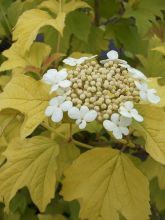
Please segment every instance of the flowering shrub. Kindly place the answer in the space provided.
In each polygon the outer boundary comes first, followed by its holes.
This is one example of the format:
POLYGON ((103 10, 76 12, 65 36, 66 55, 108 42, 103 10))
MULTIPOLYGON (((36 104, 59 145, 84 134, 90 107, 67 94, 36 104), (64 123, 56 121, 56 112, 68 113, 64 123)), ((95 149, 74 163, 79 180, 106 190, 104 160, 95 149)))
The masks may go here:
POLYGON ((130 0, 126 1, 108 0, 15 0, 0 0, 0 47, 1 51, 0 58, 0 192, 0 220, 131 220, 164 220, 165 202, 165 112, 164 83, 165 75, 164 16, 165 4, 164 0, 130 0))

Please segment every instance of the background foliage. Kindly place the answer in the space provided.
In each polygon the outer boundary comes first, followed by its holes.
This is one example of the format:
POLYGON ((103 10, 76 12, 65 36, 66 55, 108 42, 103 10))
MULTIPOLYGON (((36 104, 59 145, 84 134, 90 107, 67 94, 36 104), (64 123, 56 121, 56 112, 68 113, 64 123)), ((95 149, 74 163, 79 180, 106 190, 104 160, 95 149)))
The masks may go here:
POLYGON ((165 136, 165 114, 164 110, 165 102, 164 96, 165 90, 165 1, 161 0, 65 0, 0 0, 0 87, 1 91, 0 98, 0 165, 0 192, 1 196, 0 211, 0 220, 78 220, 80 215, 81 219, 97 220, 122 219, 135 220, 144 220, 149 218, 153 220, 165 220, 165 136), (162 98, 159 107, 147 106, 139 106, 138 110, 145 116, 145 122, 141 124, 133 124, 132 129, 136 129, 136 133, 128 139, 117 142, 100 128, 94 124, 88 126, 84 131, 80 132, 74 127, 73 132, 73 141, 68 143, 69 124, 57 126, 48 122, 44 115, 44 111, 51 97, 46 86, 40 83, 43 73, 49 68, 61 65, 62 58, 71 54, 78 56, 82 53, 99 54, 99 58, 106 58, 106 52, 111 49, 118 50, 121 57, 126 60, 133 66, 141 70, 150 78, 149 84, 158 89, 158 93, 162 98), (108 199, 107 192, 111 193, 113 199, 108 199), (116 200, 116 196, 120 198, 120 201, 116 200), (93 175, 93 179, 88 178, 93 175), (77 191, 73 191, 76 186, 77 191), (102 218, 97 217, 102 214, 102 218))

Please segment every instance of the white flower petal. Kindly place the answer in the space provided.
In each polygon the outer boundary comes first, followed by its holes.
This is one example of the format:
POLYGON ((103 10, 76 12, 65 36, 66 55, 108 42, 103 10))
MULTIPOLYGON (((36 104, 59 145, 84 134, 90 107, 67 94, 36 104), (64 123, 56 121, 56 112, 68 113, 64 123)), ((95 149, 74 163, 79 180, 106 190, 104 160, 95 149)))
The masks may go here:
POLYGON ((103 64, 108 63, 106 62, 110 61, 110 59, 106 59, 104 60, 100 60, 100 63, 103 64))
POLYGON ((43 81, 48 84, 52 84, 56 82, 56 80, 57 70, 55 69, 49 69, 43 76, 43 81))
POLYGON ((65 59, 64 58, 63 62, 68 65, 72 66, 76 66, 77 64, 75 60, 77 60, 71 57, 69 57, 65 59))
POLYGON ((113 131, 116 127, 117 128, 116 124, 109 120, 104 120, 103 123, 104 128, 109 131, 113 131))
POLYGON ((65 101, 65 97, 63 96, 57 96, 56 99, 57 100, 59 105, 60 105, 65 101))
POLYGON ((143 117, 140 115, 139 114, 137 110, 136 109, 132 109, 131 112, 132 116, 136 121, 141 122, 143 121, 143 117))
POLYGON ((80 117, 83 118, 84 118, 84 117, 87 112, 89 112, 89 108, 86 106, 81 106, 80 111, 80 117))
POLYGON ((52 115, 54 111, 54 107, 52 106, 48 106, 45 111, 45 115, 48 117, 52 115))
POLYGON ((147 98, 147 93, 144 91, 140 91, 139 94, 142 100, 147 101, 148 97, 147 98))
POLYGON ((64 80, 59 82, 59 86, 61 86, 63 88, 67 88, 71 86, 71 81, 68 80, 64 80))
POLYGON ((85 120, 82 120, 80 124, 79 123, 79 128, 82 129, 84 129, 85 128, 87 124, 85 120))
POLYGON ((118 59, 118 52, 114 50, 112 50, 107 53, 107 57, 111 60, 115 60, 118 59))
POLYGON ((124 116, 130 118, 133 116, 130 114, 130 112, 124 107, 122 105, 119 109, 119 113, 124 116))
POLYGON ((127 118, 127 117, 122 116, 121 115, 120 120, 119 126, 122 127, 126 127, 130 125, 132 121, 132 119, 131 118, 127 118))
POLYGON ((91 122, 95 120, 97 116, 97 112, 95 110, 91 110, 85 114, 84 119, 86 122, 91 122))
POLYGON ((120 123, 119 122, 120 115, 117 113, 113 113, 111 116, 111 121, 116 124, 120 123))
POLYGON ((54 84, 51 88, 50 93, 51 93, 58 90, 59 86, 58 84, 54 84))
POLYGON ((127 135, 129 134, 129 129, 125 127, 120 127, 120 130, 122 134, 127 135))
POLYGON ((139 81, 134 81, 134 82, 136 86, 139 90, 143 90, 144 89, 142 85, 139 81))
POLYGON ((52 121, 56 122, 60 122, 62 120, 63 116, 63 110, 62 112, 61 108, 55 108, 54 112, 51 118, 52 120, 52 121))
POLYGON ((58 82, 63 81, 65 78, 66 80, 67 74, 68 76, 66 69, 60 69, 62 70, 58 71, 56 78, 57 78, 58 82))
POLYGON ((133 102, 129 101, 126 101, 124 104, 124 106, 127 108, 125 109, 131 110, 133 107, 133 102))
POLYGON ((118 127, 113 130, 113 134, 116 139, 122 139, 122 132, 121 131, 118 127))
POLYGON ((72 108, 73 105, 71 101, 66 101, 62 103, 61 106, 60 106, 63 111, 67 111, 72 108))
POLYGON ((118 65, 122 67, 127 69, 128 67, 129 69, 130 65, 126 63, 122 64, 124 63, 119 63, 118 65))
POLYGON ((117 60, 119 64, 120 65, 124 65, 128 67, 129 67, 131 66, 127 64, 127 61, 121 59, 117 59, 117 60))
POLYGON ((55 97, 53 98, 49 101, 49 103, 52 107, 53 106, 58 106, 58 101, 57 97, 55 97))
POLYGON ((89 60, 94 58, 98 56, 99 55, 94 55, 90 57, 88 57, 89 60))
POLYGON ((76 107, 72 107, 70 110, 69 108, 68 115, 71 119, 80 119, 81 118, 80 115, 80 110, 76 107))
POLYGON ((88 57, 82 57, 78 59, 77 60, 77 64, 81 64, 85 61, 88 60, 88 57))
POLYGON ((155 94, 156 92, 156 90, 154 89, 149 89, 148 92, 147 97, 148 95, 148 99, 151 103, 156 104, 160 102, 160 97, 155 94))
POLYGON ((77 119, 76 122, 77 126, 78 125, 82 122, 82 119, 77 119))
POLYGON ((128 69, 129 73, 131 73, 133 77, 137 79, 141 79, 146 80, 147 78, 141 71, 131 67, 129 68, 128 69))

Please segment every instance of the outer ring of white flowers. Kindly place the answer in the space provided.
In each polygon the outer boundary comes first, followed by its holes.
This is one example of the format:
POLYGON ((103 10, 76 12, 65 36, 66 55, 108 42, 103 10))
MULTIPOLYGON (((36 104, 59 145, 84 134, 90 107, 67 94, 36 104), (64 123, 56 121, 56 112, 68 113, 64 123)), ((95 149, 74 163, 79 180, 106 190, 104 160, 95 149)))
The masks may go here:
MULTIPOLYGON (((51 117, 52 121, 56 122, 60 122, 63 118, 63 113, 67 111, 70 119, 76 120, 76 124, 78 125, 80 129, 84 129, 89 121, 90 122, 95 120, 97 116, 97 112, 95 110, 91 110, 86 106, 84 105, 79 108, 73 106, 73 103, 70 101, 65 101, 65 92, 67 92, 71 85, 71 81, 67 79, 67 73, 66 69, 62 69, 58 71, 55 69, 50 69, 45 73, 43 77, 43 81, 51 86, 50 94, 55 91, 59 95, 51 99, 48 106, 45 111, 45 116, 51 117), (60 94, 61 90, 64 94, 62 97, 60 94)), ((106 130, 111 131, 116 139, 121 139, 124 135, 128 135, 129 131, 128 126, 131 124, 132 118, 139 122, 143 122, 143 118, 134 107, 132 101, 127 101, 119 108, 118 113, 114 113, 111 115, 111 119, 103 121, 103 126, 106 130)), ((160 97, 156 95, 156 89, 149 89, 147 83, 145 82, 147 78, 142 72, 132 67, 124 60, 119 59, 119 55, 118 55, 117 51, 112 50, 107 53, 108 59, 99 62, 103 64, 109 61, 117 61, 120 66, 127 69, 129 74, 135 79, 135 84, 139 91, 140 96, 141 100, 150 102, 155 104, 160 101, 160 97)), ((84 61, 92 59, 98 55, 88 57, 82 57, 78 59, 70 57, 63 60, 64 63, 71 66, 75 66, 84 62, 84 61)))

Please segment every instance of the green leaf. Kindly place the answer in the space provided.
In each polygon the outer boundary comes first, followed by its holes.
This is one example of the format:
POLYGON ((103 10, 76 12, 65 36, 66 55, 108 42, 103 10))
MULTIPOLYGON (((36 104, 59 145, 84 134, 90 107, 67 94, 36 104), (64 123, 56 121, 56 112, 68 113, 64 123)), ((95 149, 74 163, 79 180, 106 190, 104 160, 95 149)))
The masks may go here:
POLYGON ((148 50, 146 56, 139 54, 137 56, 142 64, 142 70, 147 76, 152 77, 165 76, 165 60, 161 53, 157 51, 153 50, 152 49, 158 46, 162 45, 162 43, 160 39, 158 37, 154 36, 149 42, 148 50))
POLYGON ((67 218, 66 218, 62 215, 58 214, 54 216, 48 215, 39 215, 39 220, 67 220, 67 218))
POLYGON ((98 148, 93 150, 88 151, 80 156, 68 169, 65 174, 65 177, 61 194, 63 195, 65 200, 70 201, 74 199, 79 199, 80 203, 80 218, 83 219, 96 220, 101 219, 103 220, 107 219, 119 220, 119 211, 127 220, 138 219, 144 220, 148 219, 150 213, 149 206, 149 194, 148 183, 147 179, 143 175, 132 163, 125 155, 118 151, 110 148, 98 148))
POLYGON ((157 209, 157 211, 161 211, 165 210, 165 190, 160 190, 158 183, 156 178, 154 178, 154 180, 153 178, 151 182, 150 180, 150 188, 151 200, 151 204, 153 204, 157 209))
POLYGON ((33 201, 38 207, 40 211, 44 211, 47 205, 54 196, 55 191, 56 179, 56 175, 57 165, 56 161, 59 151, 59 147, 57 143, 49 139, 44 137, 35 137, 21 141, 18 139, 14 139, 10 144, 8 148, 4 154, 7 158, 7 162, 0 170, 0 193, 2 199, 3 197, 7 208, 10 201, 17 191, 19 189, 25 186, 27 186, 29 190, 31 197, 33 201))
POLYGON ((121 8, 121 5, 119 1, 115 0, 102 0, 99 4, 98 11, 99 9, 99 15, 103 17, 108 19, 109 17, 113 16, 118 13, 118 12, 121 8))
POLYGON ((141 38, 136 27, 132 25, 132 22, 128 19, 121 19, 117 22, 108 24, 106 27, 105 38, 109 39, 113 39, 118 43, 119 47, 123 47, 125 50, 126 51, 131 52, 133 55, 138 54, 144 54, 147 49, 148 43, 148 41, 141 38), (131 39, 133 40, 130 40, 131 39))
POLYGON ((73 12, 68 15, 66 22, 66 24, 68 27, 69 32, 74 34, 78 39, 83 41, 87 41, 90 30, 91 23, 90 18, 89 16, 83 13, 76 11, 77 12, 73 12))
POLYGON ((94 26, 92 26, 90 30, 90 32, 88 37, 88 41, 85 43, 75 38, 73 39, 71 44, 72 48, 73 51, 77 51, 77 47, 79 51, 80 52, 91 53, 93 54, 100 53, 100 50, 106 50, 108 48, 109 40, 108 41, 105 37, 105 34, 103 30, 94 26))
POLYGON ((45 116, 44 112, 48 104, 49 99, 50 99, 48 87, 40 81, 37 81, 32 78, 31 77, 20 74, 15 74, 12 79, 7 85, 4 90, 4 92, 0 94, 0 110, 8 108, 11 108, 19 111, 25 115, 25 119, 21 129, 21 137, 25 137, 31 134, 38 125, 44 120, 45 116))
POLYGON ((165 112, 163 108, 157 107, 150 105, 137 105, 137 108, 140 114, 144 117, 144 121, 141 123, 134 122, 132 126, 135 130, 137 130, 142 137, 144 137, 145 141, 146 141, 145 148, 152 158, 161 163, 165 165, 165 147, 164 149, 165 137, 164 133, 165 131, 165 112))
MULTIPOLYGON (((156 16, 163 17, 162 12, 162 10, 165 10, 165 4, 164 0, 150 1, 152 0, 136 0, 132 2, 134 3, 127 3, 125 7, 125 11, 124 16, 127 17, 134 17, 136 21, 136 24, 140 33, 145 34, 151 26, 152 25, 151 20, 153 23, 156 19, 156 16)), ((128 1, 131 2, 130 0, 128 1)))

